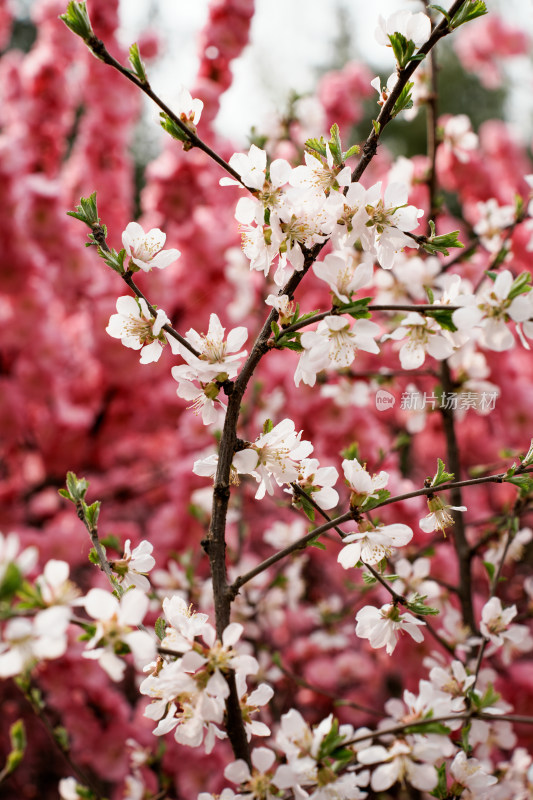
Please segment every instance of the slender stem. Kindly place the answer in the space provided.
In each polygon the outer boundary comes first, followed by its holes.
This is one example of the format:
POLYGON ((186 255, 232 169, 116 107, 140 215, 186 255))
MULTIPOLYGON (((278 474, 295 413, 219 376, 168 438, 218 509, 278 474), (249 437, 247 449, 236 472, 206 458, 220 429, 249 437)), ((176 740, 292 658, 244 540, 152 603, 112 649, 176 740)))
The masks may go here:
POLYGON ((342 743, 344 747, 351 746, 370 739, 374 739, 403 733, 408 729, 410 733, 411 728, 427 726, 429 724, 445 723, 449 721, 477 719, 493 722, 503 720, 519 722, 526 724, 533 724, 533 717, 514 715, 495 715, 487 714, 473 710, 469 710, 464 712, 438 717, 412 721, 359 735, 342 743))
MULTIPOLYGON (((459 306, 436 304, 371 304, 367 306, 369 311, 388 312, 417 312, 422 314, 437 311, 454 311, 459 309, 459 306)), ((285 333, 297 331, 329 316, 334 316, 351 313, 347 309, 340 307, 333 307, 327 311, 318 313, 306 318, 306 319, 289 326, 281 328, 279 337, 276 337, 275 342, 282 338, 285 333)))
POLYGON ((337 526, 353 519, 351 511, 334 519, 330 520, 271 556, 263 561, 251 570, 241 576, 237 577, 229 589, 234 598, 241 587, 279 561, 297 551, 305 548, 307 544, 331 529, 337 529, 337 526))
POLYGON ((179 115, 172 111, 151 88, 149 84, 142 81, 132 72, 111 56, 103 42, 94 35, 86 42, 97 58, 115 69, 136 86, 154 102, 180 129, 187 136, 187 143, 203 151, 245 188, 253 194, 254 190, 249 188, 243 182, 240 175, 218 154, 184 124, 179 115))
MULTIPOLYGON (((352 181, 359 181, 366 168, 376 153, 379 139, 384 128, 393 118, 393 111, 400 94, 418 66, 419 61, 411 61, 408 66, 398 72, 398 79, 386 102, 383 106, 376 120, 377 125, 373 127, 363 146, 361 158, 352 174, 352 181)), ((451 32, 447 20, 443 19, 433 30, 429 39, 418 51, 417 55, 427 55, 438 41, 451 32)), ((457 0, 452 5, 448 13, 450 17, 454 16, 457 12, 468 0, 457 0)))
MULTIPOLYGON (((302 549, 312 540, 333 529, 342 535, 346 535, 336 527, 354 518, 350 511, 330 520, 271 556, 243 575, 236 578, 232 585, 226 588, 233 600, 241 587, 274 564, 297 550, 302 549)), ((463 481, 451 482, 434 487, 426 487, 407 493, 390 497, 377 504, 372 510, 394 503, 425 495, 434 494, 444 491, 450 491, 454 489, 488 483, 502 483, 506 473, 480 477, 463 481)), ((516 470, 522 474, 533 472, 533 467, 516 470)))
MULTIPOLYGON (((150 312, 153 317, 157 317, 157 310, 151 304, 140 289, 137 286, 133 280, 131 272, 127 271, 120 275, 120 276, 137 297, 145 301, 150 312)), ((168 323, 162 326, 162 330, 166 331, 167 333, 178 341, 195 356, 199 357, 200 353, 168 323)), ((100 226, 92 227, 92 234, 95 240, 103 251, 107 252, 111 252, 106 240, 104 228, 100 226)))
POLYGON ((87 529, 93 546, 96 552, 101 569, 105 574, 114 589, 122 595, 122 589, 115 579, 99 539, 97 526, 90 524, 83 508, 81 501, 77 501, 76 506, 77 516, 87 529))

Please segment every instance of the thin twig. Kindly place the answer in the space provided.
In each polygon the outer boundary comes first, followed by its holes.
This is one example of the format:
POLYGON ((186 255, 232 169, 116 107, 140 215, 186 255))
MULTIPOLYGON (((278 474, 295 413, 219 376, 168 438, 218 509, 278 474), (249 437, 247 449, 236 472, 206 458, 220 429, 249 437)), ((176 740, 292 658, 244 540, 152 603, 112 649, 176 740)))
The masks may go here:
MULTIPOLYGON (((157 317, 157 311, 148 300, 143 293, 137 286, 133 280, 132 274, 129 270, 119 275, 138 298, 144 300, 147 305, 148 309, 153 317, 157 317)), ((162 330, 166 331, 170 336, 174 338, 195 356, 199 357, 200 353, 168 323, 162 326, 162 330)), ((111 252, 106 240, 104 228, 100 226, 92 227, 92 234, 101 249, 106 252, 111 252)))
POLYGON ((184 124, 180 117, 154 92, 149 84, 142 81, 131 71, 118 62, 108 51, 104 43, 94 35, 87 40, 87 44, 99 60, 115 69, 136 86, 154 102, 180 129, 187 136, 187 143, 203 151, 246 189, 254 194, 254 190, 246 186, 241 177, 225 160, 184 124))
MULTIPOLYGON (((445 310, 450 311, 458 310, 460 306, 436 304, 371 304, 367 306, 368 311, 387 312, 417 312, 422 314, 445 310)), ((349 310, 338 307, 333 307, 327 311, 318 313, 306 318, 306 319, 289 326, 280 328, 280 335, 273 341, 275 342, 282 338, 284 334, 297 331, 329 316, 335 316, 345 314, 350 314, 349 310)))

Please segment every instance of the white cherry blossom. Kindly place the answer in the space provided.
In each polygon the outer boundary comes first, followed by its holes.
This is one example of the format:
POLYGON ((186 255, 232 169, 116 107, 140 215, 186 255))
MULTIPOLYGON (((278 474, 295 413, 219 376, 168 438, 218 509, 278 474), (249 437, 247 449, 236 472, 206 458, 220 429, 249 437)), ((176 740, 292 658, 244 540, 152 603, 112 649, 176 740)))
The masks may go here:
POLYGON ((204 105, 202 100, 192 97, 189 91, 183 86, 179 92, 176 105, 179 116, 182 122, 194 133, 196 133, 196 127, 199 122, 204 105))
POLYGON ((35 581, 43 601, 47 605, 62 605, 67 606, 76 605, 80 605, 80 599, 81 592, 75 584, 69 579, 70 565, 66 562, 61 560, 51 559, 45 565, 42 575, 38 576, 35 581))
POLYGON ((117 299, 116 307, 118 313, 111 316, 106 331, 111 337, 120 339, 125 347, 141 351, 140 358, 140 363, 146 364, 158 361, 167 340, 169 342, 173 353, 179 352, 177 342, 174 338, 162 330, 163 325, 171 323, 163 309, 158 309, 155 318, 151 314, 146 301, 142 298, 137 298, 130 296, 122 296, 117 299))
POLYGON ((377 255, 377 259, 382 267, 386 269, 392 268, 399 253, 406 247, 417 248, 418 244, 404 233, 415 229, 419 224, 418 220, 423 215, 423 211, 407 204, 408 198, 408 187, 400 183, 392 183, 388 185, 382 199, 381 192, 382 185, 380 181, 368 189, 365 198, 365 207, 366 218, 360 230, 361 243, 364 249, 377 255))
POLYGON ((269 431, 259 436, 251 448, 257 455, 257 462, 253 472, 260 485, 256 494, 256 499, 262 499, 266 493, 273 494, 275 486, 298 480, 300 462, 312 452, 313 446, 309 441, 301 440, 302 432, 296 433, 293 420, 284 419, 269 431))
POLYGON ((428 40, 431 32, 431 22, 428 16, 422 12, 412 13, 406 10, 401 10, 389 16, 386 20, 380 14, 379 19, 379 24, 375 32, 375 36, 378 43, 382 45, 390 46, 390 42, 389 37, 395 33, 399 33, 405 37, 405 39, 413 41, 417 49, 428 40))
POLYGON ((473 229, 475 233, 479 236, 482 244, 490 253, 494 254, 498 253, 503 244, 504 238, 504 230, 514 222, 516 215, 515 207, 511 205, 506 205, 500 206, 495 198, 491 198, 487 202, 477 202, 477 211, 479 218, 473 229))
POLYGON ((443 139, 442 146, 452 152, 457 159, 462 163, 467 163, 471 159, 473 151, 477 149, 479 145, 478 136, 472 131, 471 122, 467 115, 462 114, 455 116, 450 116, 445 122, 443 128, 443 139))
POLYGON ((166 234, 159 229, 151 229, 147 234, 138 222, 130 222, 122 234, 122 242, 127 254, 133 263, 145 272, 149 271, 154 268, 164 269, 180 257, 181 253, 178 249, 163 250, 166 240, 166 234))
POLYGON ((372 773, 370 785, 374 792, 384 792, 397 782, 406 783, 423 792, 430 792, 437 785, 437 773, 433 765, 436 755, 432 747, 428 748, 425 742, 416 742, 412 744, 402 739, 396 739, 389 748, 379 745, 374 745, 358 752, 358 761, 364 765, 381 764, 372 773))
POLYGON ((326 317, 318 323, 316 331, 307 331, 301 335, 301 343, 303 350, 294 377, 296 387, 302 381, 308 385, 314 386, 316 381, 316 374, 325 369, 341 369, 349 367, 352 363, 358 350, 373 353, 379 353, 379 348, 375 341, 380 332, 379 326, 368 319, 357 319, 352 325, 350 319, 341 315, 332 315, 326 317))
POLYGON ((400 361, 403 369, 410 370, 417 369, 422 366, 425 360, 426 353, 438 360, 443 360, 449 357, 454 351, 454 345, 444 335, 443 331, 435 320, 425 317, 417 312, 410 312, 402 321, 401 325, 390 334, 385 334, 384 339, 401 340, 407 338, 406 342, 401 347, 399 353, 400 361))
POLYGON ((369 254, 359 253, 352 248, 333 252, 326 255, 323 262, 318 261, 313 264, 313 270, 316 276, 328 284, 331 290, 341 302, 346 303, 350 302, 352 295, 364 286, 368 286, 372 282, 373 272, 373 259, 369 254))
POLYGON ((372 606, 365 606, 356 614, 356 635, 360 638, 369 639, 370 646, 376 649, 385 646, 387 654, 391 655, 396 646, 399 633, 405 631, 417 642, 423 642, 424 636, 420 628, 426 624, 408 612, 401 614, 393 604, 386 604, 379 609, 372 606))
POLYGON ((320 467, 318 459, 314 459, 304 458, 300 463, 298 476, 295 482, 305 491, 310 492, 313 499, 322 509, 327 510, 333 508, 338 504, 339 498, 338 492, 333 487, 338 479, 338 471, 333 467, 320 467))
POLYGON ((487 773, 480 762, 475 758, 468 758, 464 750, 460 750, 455 757, 450 767, 450 772, 455 782, 467 789, 471 792, 471 796, 478 797, 484 795, 487 789, 498 782, 497 777, 487 773))
POLYGON ((454 324, 463 332, 470 334, 475 327, 480 329, 479 339, 481 344, 489 349, 499 352, 511 349, 514 345, 514 337, 506 323, 511 319, 518 323, 527 320, 530 312, 527 301, 520 295, 513 298, 509 297, 515 279, 509 270, 501 270, 494 281, 488 279, 483 284, 477 296, 465 301, 464 307, 453 312, 452 317, 454 324))
POLYGON ((233 378, 237 375, 241 360, 247 355, 246 351, 238 352, 248 337, 248 330, 242 326, 232 329, 225 340, 225 329, 221 324, 217 314, 211 314, 207 334, 201 334, 191 328, 184 338, 200 353, 198 358, 185 347, 179 344, 179 352, 188 364, 172 367, 172 375, 177 381, 194 379, 207 383, 214 380, 222 381, 233 378))
POLYGON ((335 165, 329 144, 326 144, 326 157, 325 162, 317 153, 304 151, 305 165, 301 165, 292 170, 289 183, 293 186, 308 189, 321 196, 337 186, 348 186, 351 181, 351 170, 349 166, 341 168, 335 165))
POLYGON ((483 607, 480 625, 480 632, 497 648, 509 643, 520 649, 529 649, 533 644, 527 625, 511 624, 511 620, 516 616, 517 612, 516 604, 503 609, 499 597, 492 597, 483 607))
POLYGON ((3 581, 7 570, 10 564, 14 564, 22 575, 26 575, 32 571, 37 564, 38 556, 38 551, 36 547, 32 546, 20 551, 20 541, 18 535, 12 532, 6 535, 0 533, 0 585, 3 581))
POLYGON ((419 520, 419 525, 424 532, 429 533, 436 530, 440 530, 445 535, 446 528, 454 525, 455 521, 453 515, 448 512, 453 511, 458 511, 463 512, 467 510, 466 506, 457 507, 451 506, 443 502, 440 496, 436 495, 428 499, 429 514, 425 517, 419 520))
POLYGON ((413 536, 413 532, 407 525, 399 523, 376 527, 372 527, 370 522, 361 522, 359 532, 345 536, 343 540, 344 546, 339 553, 337 560, 346 570, 356 566, 359 560, 366 564, 373 565, 392 555, 394 548, 403 546, 409 543, 413 536))
POLYGON ((96 620, 96 629, 94 635, 87 644, 83 656, 90 659, 98 660, 101 666, 114 681, 120 681, 125 671, 125 662, 115 654, 115 645, 122 642, 128 645, 133 654, 136 665, 141 668, 155 656, 155 639, 145 631, 134 629, 141 624, 150 604, 148 598, 142 591, 135 589, 126 592, 119 600, 111 593, 99 588, 90 589, 85 599, 85 608, 90 617, 96 620))
POLYGON ((126 589, 133 586, 145 592, 150 591, 150 582, 146 575, 155 565, 155 558, 152 556, 153 546, 149 541, 141 541, 138 546, 131 550, 131 540, 127 539, 124 545, 124 553, 121 559, 112 563, 111 567, 116 574, 118 582, 126 589))
POLYGON ((70 614, 68 607, 60 605, 54 605, 39 612, 31 619, 21 617, 10 619, 6 624, 2 632, 2 640, 0 644, 0 678, 6 678, 19 675, 35 666, 39 661, 60 658, 67 650, 67 637, 66 633, 69 622, 70 614))
POLYGON ((389 474, 383 470, 372 476, 366 469, 366 465, 362 466, 356 458, 352 459, 344 459, 342 463, 342 467, 346 480, 352 491, 354 503, 359 504, 368 497, 373 495, 378 491, 385 488, 388 482, 389 474))

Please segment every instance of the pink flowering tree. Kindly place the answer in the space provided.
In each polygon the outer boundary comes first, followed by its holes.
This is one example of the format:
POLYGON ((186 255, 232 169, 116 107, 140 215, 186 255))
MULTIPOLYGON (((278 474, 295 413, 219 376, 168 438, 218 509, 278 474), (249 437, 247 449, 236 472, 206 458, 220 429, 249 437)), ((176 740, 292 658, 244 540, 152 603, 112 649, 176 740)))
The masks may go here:
MULTIPOLYGON (((117 42, 117 2, 41 0, 33 7, 37 38, 27 54, 8 48, 0 63, 3 96, 0 162, 4 192, 5 267, 0 276, 1 423, 5 454, 0 482, 0 671, 4 725, 0 782, 11 797, 236 800, 357 800, 364 797, 527 798, 533 790, 531 503, 533 499, 531 405, 533 165, 504 122, 491 119, 475 131, 467 114, 451 115, 439 107, 439 51, 448 39, 465 65, 492 87, 502 80, 502 58, 526 52, 528 38, 477 0, 461 0, 375 17, 376 41, 390 53, 390 77, 376 79, 355 61, 323 77, 315 97, 302 98, 277 128, 237 154, 213 129, 222 94, 232 83, 231 65, 248 42, 253 2, 212 1, 201 39, 197 82, 168 106, 149 84, 150 36, 124 53, 117 42), (162 153, 147 166, 139 220, 133 220, 134 166, 127 153, 143 92, 155 104, 168 139, 162 153), (425 114, 427 145, 423 154, 394 160, 386 145, 389 126, 425 114), (358 135, 366 100, 372 112, 364 136, 358 135), (21 330, 34 332, 30 349, 21 330)), ((0 37, 7 44, 13 20, 8 5, 0 4, 0 37)))

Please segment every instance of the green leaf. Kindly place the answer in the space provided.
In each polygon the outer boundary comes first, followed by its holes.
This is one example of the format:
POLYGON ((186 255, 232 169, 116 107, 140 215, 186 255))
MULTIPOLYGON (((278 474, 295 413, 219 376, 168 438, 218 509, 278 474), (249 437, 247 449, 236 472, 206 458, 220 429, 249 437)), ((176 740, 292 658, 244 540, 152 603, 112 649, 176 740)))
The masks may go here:
POLYGON ((280 337, 280 329, 276 321, 273 320, 271 323, 271 328, 272 332, 276 338, 280 337))
POLYGON ((16 593, 21 587, 23 583, 23 576, 18 566, 13 561, 7 564, 0 586, 0 599, 1 601, 12 599, 16 593))
POLYGON ((371 586, 377 583, 377 579, 370 573, 365 573, 362 574, 363 583, 364 582, 366 586, 371 586))
POLYGON ((395 32, 388 37, 392 47, 399 69, 405 68, 410 61, 417 57, 413 55, 416 49, 416 46, 413 40, 409 40, 400 33, 399 32, 395 32))
POLYGON ((533 439, 531 439, 529 449, 527 453, 524 457, 521 462, 521 465, 524 467, 531 465, 533 462, 533 439))
POLYGON ((306 140, 305 144, 305 148, 310 151, 318 154, 323 158, 327 158, 327 154, 326 143, 322 136, 320 139, 313 138, 306 140))
POLYGON ((434 224, 431 220, 430 224, 432 231, 432 235, 425 240, 420 241, 420 245, 424 251, 432 255, 440 253, 446 256, 449 256, 449 248, 464 248, 464 244, 460 242, 458 238, 459 232, 458 230, 436 236, 434 224))
POLYGON ((313 522, 315 519, 315 510, 309 499, 306 495, 299 494, 294 496, 293 504, 296 508, 301 507, 304 512, 309 520, 313 522))
POLYGON ((391 496, 391 492, 385 489, 380 489, 375 492, 371 495, 366 498, 360 507, 361 511, 366 512, 380 505, 387 499, 391 496))
POLYGON ((488 13, 484 0, 470 0, 470 2, 465 3, 456 13, 449 24, 451 29, 455 29, 465 23, 473 20, 488 13))
POLYGON ((520 496, 525 497, 533 492, 533 477, 529 475, 515 475, 508 478, 504 478, 504 482, 508 482, 518 487, 520 492, 520 496))
POLYGON ((378 136, 379 136, 381 128, 381 124, 376 120, 372 120, 372 123, 374 131, 377 137, 378 136))
POLYGON ((89 506, 85 505, 85 514, 87 522, 90 527, 94 529, 97 525, 101 505, 101 501, 96 501, 89 506))
POLYGON ((468 695, 471 700, 478 710, 482 710, 495 705, 500 699, 501 695, 495 691, 493 685, 489 684, 484 694, 480 695, 477 691, 469 692, 468 695))
MULTIPOLYGON (((97 254, 102 258, 107 265, 116 272, 121 275, 125 274, 124 260, 126 256, 126 250, 123 249, 118 252, 111 248, 108 250, 104 250, 101 246, 97 246, 97 254)), ((131 268, 137 265, 132 264, 130 267, 130 271, 135 271, 131 268)))
POLYGON ((448 796, 447 784, 446 771, 446 763, 442 763, 439 767, 435 767, 438 777, 437 784, 434 790, 429 794, 435 797, 439 800, 445 800, 448 796))
POLYGON ((419 598, 421 599, 416 599, 408 603, 407 607, 412 613, 424 616, 428 615, 435 616, 440 613, 439 609, 425 605, 423 601, 426 598, 419 598))
MULTIPOLYGON (((95 548, 91 548, 90 552, 89 550, 88 558, 91 563, 95 565, 100 566, 100 561, 98 555, 98 554, 95 548)), ((105 556, 105 548, 103 547, 104 554, 105 556)))
POLYGON ((372 317, 370 310, 368 309, 368 305, 373 298, 369 297, 365 297, 349 303, 339 306, 339 313, 347 313, 355 319, 370 318, 372 317))
POLYGON ((281 338, 276 347, 279 349, 288 349, 297 352, 302 352, 303 348, 299 340, 295 339, 291 340, 289 339, 281 338))
POLYGON ((317 757, 317 761, 318 761, 328 758, 334 750, 338 748, 342 744, 346 737, 343 735, 339 735, 339 721, 334 717, 330 730, 323 738, 320 745, 317 757))
POLYGON ((274 425, 271 419, 266 419, 263 425, 263 435, 265 435, 273 430, 274 425))
POLYGON ((308 544, 308 546, 314 547, 314 548, 322 550, 326 550, 326 546, 321 542, 317 539, 315 540, 311 540, 308 544))
POLYGON ((360 147, 357 145, 353 145, 353 146, 349 148, 349 150, 344 153, 343 156, 343 160, 346 161, 346 160, 354 155, 357 155, 360 151, 360 147))
POLYGON ((94 35, 87 11, 85 2, 76 2, 72 0, 68 4, 67 9, 65 14, 58 16, 63 21, 72 32, 79 36, 87 42, 89 39, 94 37, 94 35))
POLYGON ((357 442, 353 442, 345 449, 341 453, 342 458, 348 460, 355 460, 355 459, 359 460, 359 446, 357 442))
POLYGON ((438 723, 428 720, 428 722, 424 724, 410 726, 406 726, 404 730, 406 734, 430 734, 449 735, 452 730, 442 723, 438 723))
POLYGON ((485 568, 489 578, 490 582, 492 582, 494 578, 495 572, 495 566, 494 564, 490 562, 484 561, 483 564, 485 568))
POLYGON ((471 721, 468 721, 468 723, 464 725, 461 730, 461 745, 464 751, 468 754, 472 751, 472 747, 469 742, 469 736, 471 728, 471 721))
POLYGON ((449 309, 443 308, 441 311, 441 309, 430 311, 425 312, 426 316, 435 319, 438 323, 441 328, 452 331, 457 331, 457 328, 453 322, 452 315, 453 312, 449 309))
POLYGON ((439 485, 454 480, 454 473, 447 472, 444 462, 438 457, 438 467, 436 472, 431 483, 431 486, 434 487, 439 485))
POLYGON ((413 103, 411 95, 411 90, 415 84, 408 81, 402 89, 392 111, 391 117, 395 117, 400 113, 413 107, 413 103))
POLYGON ((100 219, 98 215, 96 200, 96 191, 86 198, 82 197, 80 199, 80 205, 75 207, 75 211, 67 211, 67 215, 71 216, 83 222, 92 228, 100 225, 100 219))
POLYGON ((121 543, 119 539, 116 535, 110 534, 100 539, 100 543, 105 547, 113 550, 118 553, 122 553, 123 549, 121 543))
POLYGON ((508 294, 508 299, 511 300, 521 294, 531 291, 531 274, 528 272, 522 272, 513 282, 511 288, 508 294))
POLYGON ((58 725, 53 730, 54 739, 58 743, 60 747, 63 751, 67 751, 69 748, 69 736, 67 731, 65 727, 58 725))
POLYGON ((67 489, 70 495, 70 498, 75 502, 83 501, 89 485, 87 480, 83 478, 78 479, 74 473, 69 471, 67 474, 66 483, 67 489))
POLYGON ((155 631, 157 638, 161 641, 163 640, 166 634, 166 620, 162 617, 158 617, 155 623, 155 631))
POLYGON ((134 42, 129 49, 129 60, 132 66, 134 73, 143 84, 148 84, 145 67, 141 59, 138 44, 134 42))
POLYGON ((23 720, 19 719, 11 725, 9 732, 11 747, 15 750, 24 751, 27 743, 24 724, 23 720))
POLYGON ((339 128, 335 122, 330 129, 330 137, 329 146, 334 162, 338 166, 343 166, 343 161, 342 146, 341 142, 339 128))
POLYGON ((449 23, 450 21, 450 17, 448 13, 442 6, 438 5, 429 5, 428 8, 431 8, 436 10, 443 14, 443 15, 449 23))
POLYGON ((181 129, 174 120, 173 120, 164 112, 160 112, 160 121, 161 127, 175 139, 186 143, 190 143, 191 139, 186 132, 181 129))

